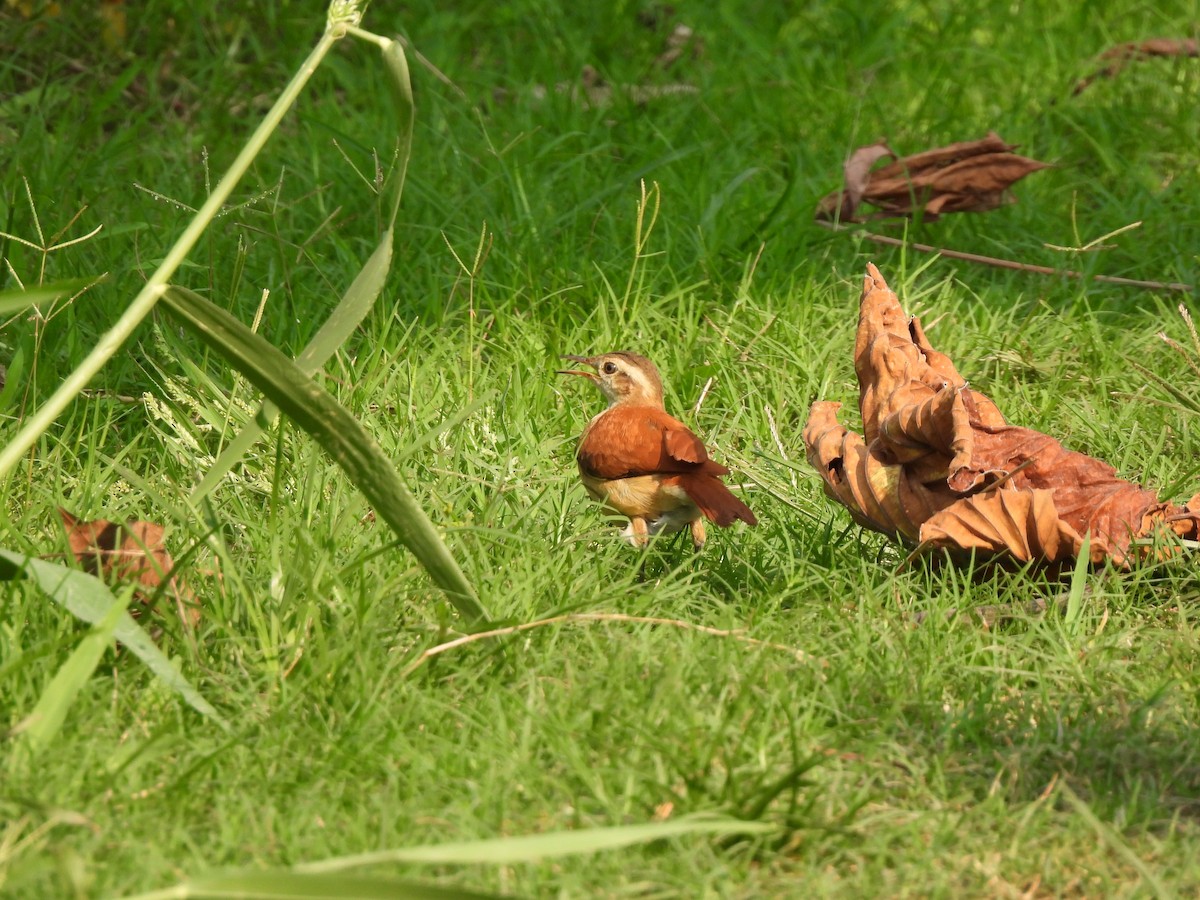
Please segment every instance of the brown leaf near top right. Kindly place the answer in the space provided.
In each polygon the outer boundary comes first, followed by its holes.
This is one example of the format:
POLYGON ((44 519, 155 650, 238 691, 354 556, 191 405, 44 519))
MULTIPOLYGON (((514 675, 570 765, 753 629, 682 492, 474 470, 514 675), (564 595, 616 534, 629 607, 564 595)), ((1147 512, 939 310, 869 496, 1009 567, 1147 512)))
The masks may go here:
POLYGON ((920 548, 1055 564, 1079 555, 1085 536, 1090 536, 1090 560, 1127 566, 1141 556, 1133 541, 1164 531, 1191 540, 1200 536, 1200 493, 1182 507, 1159 501, 1155 492, 1118 478, 1112 465, 1066 448, 1049 435, 1008 424, 989 398, 969 388, 948 357, 931 348, 918 319, 907 317, 876 267, 869 264, 862 291, 854 357, 864 434, 860 436, 836 422, 840 402, 818 401, 813 404, 803 434, 809 461, 821 475, 826 495, 846 507, 857 523, 920 548))
POLYGON ((1131 42, 1119 44, 1102 53, 1099 58, 1104 64, 1091 74, 1079 80, 1074 87, 1072 94, 1077 96, 1090 86, 1096 80, 1102 78, 1112 78, 1119 74, 1129 61, 1168 57, 1200 57, 1200 41, 1194 38, 1181 39, 1157 38, 1138 42, 1131 42))
POLYGON ((1012 202, 1009 189, 1016 181, 1050 165, 1012 153, 1017 145, 1010 145, 993 132, 981 140, 960 142, 900 158, 883 142, 857 148, 845 163, 843 189, 829 194, 819 201, 815 217, 819 221, 859 222, 872 218, 913 216, 919 209, 926 221, 933 221, 941 214, 957 212, 984 212, 1012 202), (878 207, 879 211, 868 216, 859 211, 863 202, 878 207), (876 169, 875 165, 884 158, 892 158, 893 162, 876 169))

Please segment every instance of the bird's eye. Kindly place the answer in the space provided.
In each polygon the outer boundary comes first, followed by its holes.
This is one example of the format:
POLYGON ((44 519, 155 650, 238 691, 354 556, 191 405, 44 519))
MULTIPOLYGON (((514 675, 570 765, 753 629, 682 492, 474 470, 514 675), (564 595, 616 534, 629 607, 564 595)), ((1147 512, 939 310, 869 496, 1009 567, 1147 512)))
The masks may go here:
POLYGON ((602 372, 609 375, 617 373, 617 367, 615 363, 610 361, 603 364, 602 368, 602 372))

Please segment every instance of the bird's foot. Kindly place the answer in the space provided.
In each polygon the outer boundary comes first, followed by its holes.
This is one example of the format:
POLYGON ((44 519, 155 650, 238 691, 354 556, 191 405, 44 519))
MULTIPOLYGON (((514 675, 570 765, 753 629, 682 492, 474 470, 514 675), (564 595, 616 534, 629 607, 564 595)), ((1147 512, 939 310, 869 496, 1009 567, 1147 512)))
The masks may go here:
POLYGON ((643 548, 647 546, 650 538, 663 534, 674 534, 691 525, 693 542, 699 541, 699 545, 704 544, 705 532, 702 520, 697 523, 688 517, 686 511, 672 510, 650 520, 639 517, 632 517, 629 524, 619 535, 632 546, 643 548))
POLYGON ((649 538, 654 532, 650 531, 647 521, 643 518, 639 517, 632 517, 626 529, 622 532, 622 536, 633 546, 644 550, 648 546, 649 538))

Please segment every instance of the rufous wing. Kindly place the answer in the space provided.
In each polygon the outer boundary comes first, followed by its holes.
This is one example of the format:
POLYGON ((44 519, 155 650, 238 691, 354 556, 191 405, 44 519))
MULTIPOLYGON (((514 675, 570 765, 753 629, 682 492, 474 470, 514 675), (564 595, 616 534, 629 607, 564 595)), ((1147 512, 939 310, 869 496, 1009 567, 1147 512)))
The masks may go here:
POLYGON ((683 424, 663 411, 652 407, 624 407, 618 406, 605 412, 593 422, 583 437, 577 455, 581 470, 592 478, 613 479, 652 474, 682 473, 702 470, 716 474, 724 474, 729 470, 709 459, 702 441, 683 424))
POLYGON ((708 460, 706 449, 700 439, 689 429, 677 420, 672 419, 663 425, 663 444, 667 454, 673 459, 685 463, 701 464, 708 460))

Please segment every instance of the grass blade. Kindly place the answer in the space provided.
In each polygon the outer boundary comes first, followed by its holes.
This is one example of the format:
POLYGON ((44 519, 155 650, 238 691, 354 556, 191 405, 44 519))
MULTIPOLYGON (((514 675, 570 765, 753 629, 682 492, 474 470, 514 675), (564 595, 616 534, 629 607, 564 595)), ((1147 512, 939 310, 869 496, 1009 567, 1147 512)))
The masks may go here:
POLYGON ((21 750, 13 759, 35 760, 40 751, 46 748, 65 722, 67 714, 82 688, 93 673, 105 650, 112 646, 114 633, 132 596, 132 588, 127 589, 119 601, 103 584, 98 582, 90 588, 97 603, 106 603, 107 607, 103 615, 88 634, 84 637, 41 694, 30 715, 28 726, 19 736, 21 750))
POLYGON ((389 230, 394 227, 402 198, 411 151, 415 111, 409 70, 403 48, 398 41, 388 40, 382 46, 382 55, 390 76, 389 83, 395 105, 397 117, 397 156, 392 178, 392 203, 388 224, 389 230))
POLYGON ((465 864, 513 864, 572 854, 598 852, 661 839, 692 834, 721 835, 773 832, 774 825, 726 818, 696 817, 651 824, 605 827, 514 837, 508 837, 375 852, 299 865, 290 871, 232 873, 193 880, 165 890, 138 895, 126 900, 162 900, 205 897, 292 898, 392 897, 437 900, 460 898, 467 900, 493 896, 411 882, 386 881, 346 875, 345 870, 370 865, 392 863, 465 864))
MULTIPOLYGON (((0 559, 11 565, 11 571, 0 574, 4 578, 10 578, 20 571, 32 579, 47 597, 62 606, 79 619, 94 625, 102 623, 117 602, 106 585, 95 577, 79 570, 1 549, 0 559)), ((121 606, 122 611, 113 627, 112 636, 143 662, 157 678, 175 692, 194 709, 227 729, 226 721, 179 672, 146 633, 121 606)))
POLYGON ((376 442, 361 424, 343 407, 284 354, 228 313, 194 292, 173 285, 163 296, 165 306, 194 330, 327 451, 414 555, 463 616, 474 621, 488 618, 473 589, 433 525, 376 442))
POLYGON ((1132 360, 1129 361, 1130 366, 1176 399, 1188 413, 1194 414, 1200 411, 1195 397, 1183 391, 1170 381, 1132 360))
MULTIPOLYGON (((384 234, 377 248, 366 262, 326 321, 295 360, 295 364, 306 376, 317 372, 354 331, 373 306, 386 280, 392 257, 393 231, 389 228, 384 234)), ((262 434, 278 414, 278 408, 268 401, 262 404, 255 418, 225 448, 201 481, 191 493, 190 500, 194 505, 209 494, 262 434)))
POLYGON ((281 900, 293 898, 309 900, 422 900, 487 900, 501 896, 414 882, 360 876, 316 874, 281 871, 234 872, 191 880, 168 889, 137 895, 126 900, 167 900, 171 898, 236 898, 243 900, 281 900))
POLYGON ((1078 553, 1075 567, 1072 573, 1068 595, 1064 621, 1069 626, 1074 627, 1077 623, 1082 612, 1082 606, 1087 584, 1087 579, 1090 566, 1090 535, 1085 534, 1078 553))
POLYGON ((11 290, 0 292, 0 317, 12 315, 20 312, 31 305, 52 301, 64 296, 68 296, 90 284, 95 283, 96 279, 73 279, 71 280, 39 285, 24 289, 11 290))
POLYGON ((313 374, 326 362, 355 330, 372 308, 385 283, 391 265, 393 249, 393 232, 390 227, 384 233, 377 248, 368 259, 326 321, 296 358, 296 365, 306 374, 313 374))
POLYGON ((719 835, 766 833, 776 830, 775 826, 764 823, 725 818, 697 817, 650 824, 603 827, 520 836, 443 844, 412 848, 381 851, 331 859, 297 866, 299 872, 335 872, 360 866, 384 863, 474 864, 478 863, 507 864, 533 861, 567 855, 598 852, 661 839, 692 834, 719 835))

